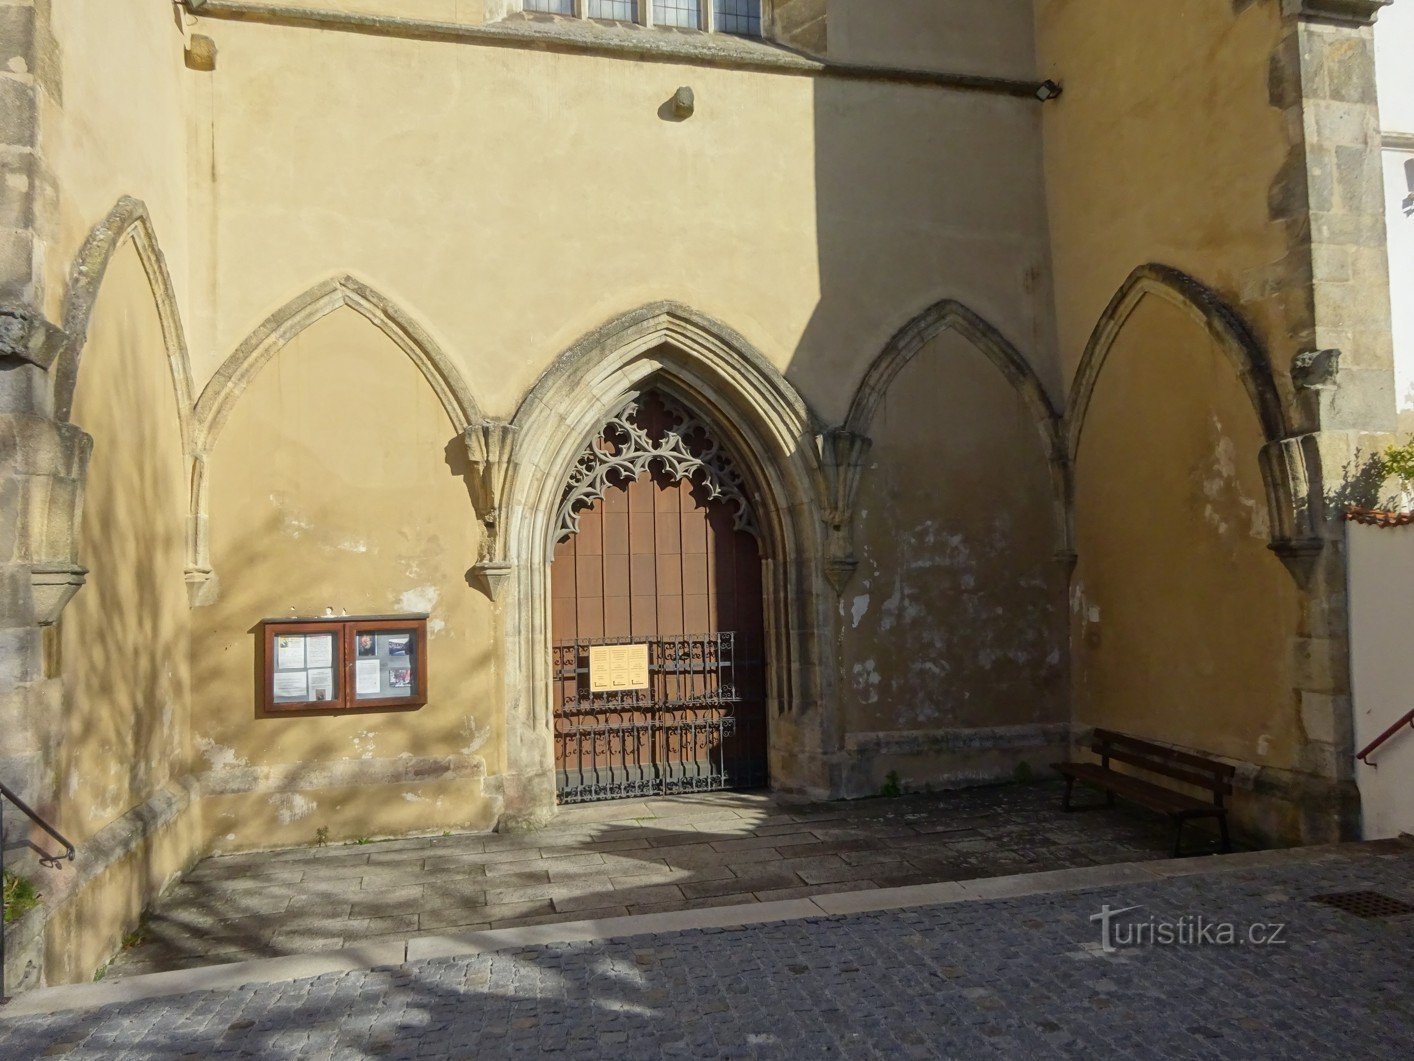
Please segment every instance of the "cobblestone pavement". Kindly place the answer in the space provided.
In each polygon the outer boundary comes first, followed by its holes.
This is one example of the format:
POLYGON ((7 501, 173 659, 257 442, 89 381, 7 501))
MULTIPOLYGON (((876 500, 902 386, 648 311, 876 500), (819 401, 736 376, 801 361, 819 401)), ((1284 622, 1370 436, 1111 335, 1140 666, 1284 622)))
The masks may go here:
POLYGON ((756 927, 555 945, 136 1002, 99 1009, 0 1021, 0 1057, 116 1061, 200 1057, 319 1058, 456 1058, 553 1053, 589 1058, 710 1057, 950 1057, 1404 1058, 1414 1032, 1412 919, 1366 920, 1308 900, 1319 893, 1369 889, 1414 902, 1414 846, 1396 843, 1341 849, 1262 868, 1215 868, 1134 885, 780 923, 756 927), (1251 925, 1283 926, 1280 945, 1123 946, 1104 954, 1093 915, 1103 907, 1137 907, 1115 923, 1198 917, 1235 924, 1241 938, 1251 925))
MULTIPOLYGON (((1059 784, 995 786, 933 796, 822 804, 785 803, 763 794, 728 794, 596 804, 565 808, 553 828, 527 836, 475 834, 216 857, 205 860, 160 900, 135 945, 111 963, 109 977, 299 953, 441 933, 788 899, 809 895, 1168 857, 1170 834, 1164 820, 1141 810, 1097 810, 1068 814, 1061 811, 1059 784)), ((1199 830, 1193 829, 1192 848, 1203 847, 1199 830)))

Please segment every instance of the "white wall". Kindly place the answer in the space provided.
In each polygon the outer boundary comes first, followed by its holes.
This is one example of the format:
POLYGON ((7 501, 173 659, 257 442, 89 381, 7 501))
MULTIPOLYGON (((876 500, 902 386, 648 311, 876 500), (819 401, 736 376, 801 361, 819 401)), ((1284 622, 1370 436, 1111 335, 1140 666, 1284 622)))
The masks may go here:
MULTIPOLYGON (((1385 147, 1384 162, 1395 354, 1396 388, 1400 413, 1414 414, 1414 214, 1405 212, 1404 200, 1414 193, 1414 146, 1385 147)), ((1382 128, 1389 144, 1389 134, 1406 134, 1414 139, 1414 7, 1406 0, 1383 11, 1376 27, 1377 76, 1382 128)))
MULTIPOLYGON (((1350 523, 1348 529, 1352 688, 1356 751, 1364 748, 1414 706, 1414 668, 1408 646, 1414 626, 1414 527, 1378 528, 1350 523)), ((1362 800, 1365 839, 1376 839, 1414 832, 1414 730, 1401 730, 1370 757, 1374 766, 1357 762, 1355 767, 1362 800)))

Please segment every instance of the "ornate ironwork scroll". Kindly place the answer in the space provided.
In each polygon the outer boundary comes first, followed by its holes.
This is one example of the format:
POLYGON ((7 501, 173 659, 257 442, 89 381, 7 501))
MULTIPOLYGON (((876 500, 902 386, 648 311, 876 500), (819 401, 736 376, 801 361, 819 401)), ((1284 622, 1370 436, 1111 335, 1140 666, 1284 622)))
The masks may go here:
POLYGON ((605 425, 581 455, 570 474, 557 517, 557 541, 563 541, 579 531, 579 513, 603 498, 610 489, 635 479, 645 471, 658 470, 675 482, 689 477, 707 491, 708 499, 724 501, 734 508, 734 528, 759 536, 745 482, 738 468, 704 423, 657 391, 651 399, 662 404, 668 417, 662 426, 642 422, 646 401, 638 398, 627 403, 605 425))

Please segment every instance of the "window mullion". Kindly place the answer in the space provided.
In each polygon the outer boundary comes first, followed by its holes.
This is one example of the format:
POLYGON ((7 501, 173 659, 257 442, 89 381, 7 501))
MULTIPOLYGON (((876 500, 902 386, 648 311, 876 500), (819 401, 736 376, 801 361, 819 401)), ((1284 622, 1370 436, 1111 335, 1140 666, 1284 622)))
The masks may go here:
POLYGON ((715 20, 715 0, 701 0, 701 24, 705 31, 710 33, 716 31, 715 20))
POLYGON ((588 18, 587 11, 588 0, 573 0, 573 5, 572 9, 574 17, 580 19, 588 18))

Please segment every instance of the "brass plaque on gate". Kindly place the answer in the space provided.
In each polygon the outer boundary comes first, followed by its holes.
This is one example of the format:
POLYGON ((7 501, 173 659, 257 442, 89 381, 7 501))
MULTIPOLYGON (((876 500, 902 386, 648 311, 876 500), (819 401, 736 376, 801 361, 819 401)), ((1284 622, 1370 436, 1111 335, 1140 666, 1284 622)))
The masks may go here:
POLYGON ((649 688, 648 644, 643 644, 625 645, 593 646, 589 648, 590 692, 606 692, 645 689, 649 688))

